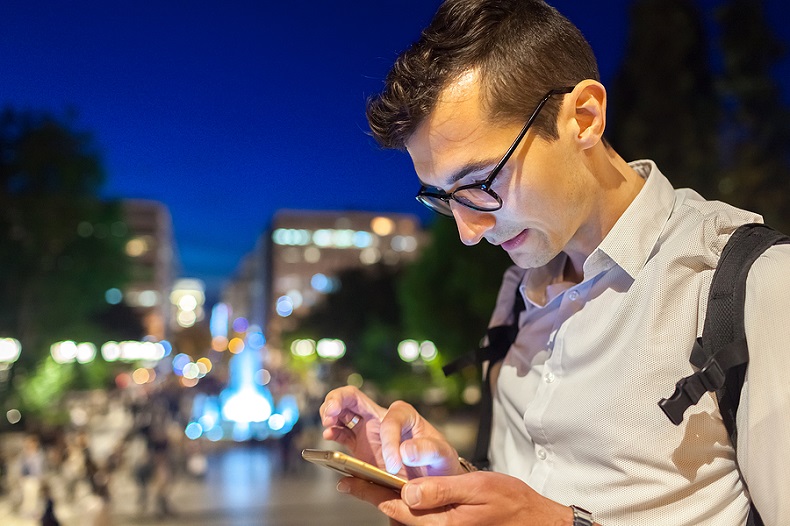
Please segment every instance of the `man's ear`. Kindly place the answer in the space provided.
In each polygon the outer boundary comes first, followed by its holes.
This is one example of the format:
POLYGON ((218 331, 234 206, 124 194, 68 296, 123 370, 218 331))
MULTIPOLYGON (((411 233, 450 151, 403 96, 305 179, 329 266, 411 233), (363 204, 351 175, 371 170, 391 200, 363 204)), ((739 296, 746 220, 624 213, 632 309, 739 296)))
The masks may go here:
POLYGON ((569 109, 573 111, 570 123, 575 137, 581 149, 588 149, 601 141, 604 133, 606 122, 606 110, 607 96, 605 87, 599 82, 592 80, 584 80, 577 85, 569 98, 569 109))

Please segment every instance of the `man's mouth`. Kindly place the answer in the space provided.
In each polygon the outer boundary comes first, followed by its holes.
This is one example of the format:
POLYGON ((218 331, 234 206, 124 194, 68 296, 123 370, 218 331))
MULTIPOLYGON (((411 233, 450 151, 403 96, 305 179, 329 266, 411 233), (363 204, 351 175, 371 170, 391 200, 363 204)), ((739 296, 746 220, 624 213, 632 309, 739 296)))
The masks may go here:
POLYGON ((509 251, 513 250, 517 248, 524 243, 527 238, 529 233, 529 229, 526 229, 514 237, 509 240, 504 242, 500 245, 504 250, 509 251))

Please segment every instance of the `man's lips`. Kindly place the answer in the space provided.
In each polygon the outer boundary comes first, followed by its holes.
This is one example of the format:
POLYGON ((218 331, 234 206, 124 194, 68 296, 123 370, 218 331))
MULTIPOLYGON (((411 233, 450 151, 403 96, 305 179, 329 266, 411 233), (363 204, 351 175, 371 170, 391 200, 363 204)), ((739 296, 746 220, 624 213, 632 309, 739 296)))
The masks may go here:
POLYGON ((509 251, 513 250, 523 244, 528 236, 529 231, 530 230, 526 229, 516 236, 507 241, 503 242, 501 246, 504 250, 509 251))

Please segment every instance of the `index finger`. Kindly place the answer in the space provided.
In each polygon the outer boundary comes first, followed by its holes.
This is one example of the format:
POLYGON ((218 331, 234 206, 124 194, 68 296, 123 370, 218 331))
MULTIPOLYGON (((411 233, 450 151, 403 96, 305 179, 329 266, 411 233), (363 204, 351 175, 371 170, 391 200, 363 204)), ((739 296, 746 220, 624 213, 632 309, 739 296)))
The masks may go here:
POLYGON ((343 426, 356 415, 362 418, 374 418, 379 419, 384 415, 384 410, 358 389, 352 386, 345 386, 333 390, 328 393, 319 409, 322 423, 325 427, 338 426, 343 426))
POLYGON ((395 474, 399 472, 403 465, 400 453, 400 446, 402 438, 413 429, 417 421, 418 415, 416 409, 408 403, 400 401, 395 401, 390 407, 382 419, 380 426, 380 434, 382 449, 382 455, 388 472, 395 474))

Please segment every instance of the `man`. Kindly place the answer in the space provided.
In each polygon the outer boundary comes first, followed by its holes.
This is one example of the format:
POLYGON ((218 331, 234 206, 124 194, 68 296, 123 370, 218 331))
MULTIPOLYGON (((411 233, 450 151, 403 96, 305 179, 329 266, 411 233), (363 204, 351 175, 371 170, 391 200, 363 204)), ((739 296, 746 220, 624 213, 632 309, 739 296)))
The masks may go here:
POLYGON ((603 139, 607 100, 591 50, 577 29, 555 10, 538 0, 447 0, 418 41, 397 60, 380 95, 369 102, 368 116, 372 131, 382 146, 407 150, 422 185, 418 199, 438 212, 454 216, 462 242, 472 245, 484 239, 505 249, 517 265, 506 272, 491 325, 509 324, 516 292, 527 304, 518 321, 519 334, 500 367, 493 371, 494 413, 489 453, 492 471, 467 472, 450 443, 409 405, 399 401, 384 409, 352 386, 330 391, 321 409, 325 438, 346 445, 354 455, 411 479, 399 495, 356 479, 342 479, 337 488, 369 502, 400 524, 493 524, 568 525, 599 524, 744 525, 752 500, 767 524, 790 524, 790 480, 778 456, 790 447, 790 383, 779 371, 790 370, 790 353, 781 347, 790 337, 784 313, 790 308, 790 248, 773 247, 753 265, 747 284, 746 320, 751 360, 739 407, 737 458, 712 393, 688 410, 680 427, 671 424, 656 403, 673 392, 675 381, 693 372, 688 355, 703 326, 710 282, 723 246, 736 227, 761 217, 702 197, 690 190, 675 190, 652 161, 625 162, 603 139))

